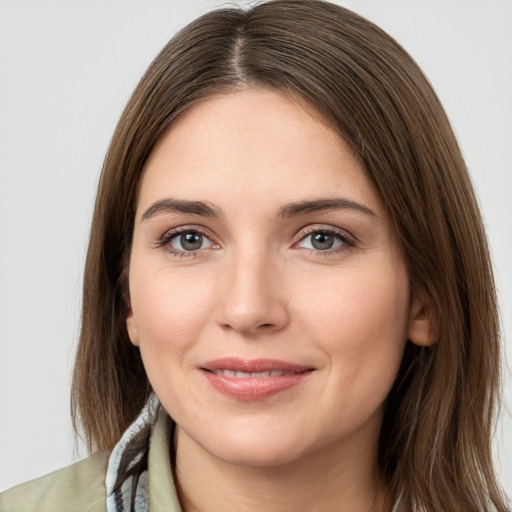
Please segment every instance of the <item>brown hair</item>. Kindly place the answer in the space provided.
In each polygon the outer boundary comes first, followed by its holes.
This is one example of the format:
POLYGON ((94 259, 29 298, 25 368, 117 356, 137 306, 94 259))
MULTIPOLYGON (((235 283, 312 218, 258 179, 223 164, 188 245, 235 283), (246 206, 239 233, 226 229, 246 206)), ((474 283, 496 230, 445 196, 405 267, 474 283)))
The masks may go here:
POLYGON ((152 63, 127 104, 115 132, 105 160, 96 202, 85 269, 82 324, 73 382, 72 407, 75 426, 81 423, 89 448, 110 451, 145 402, 151 389, 138 350, 130 343, 126 330, 126 278, 139 182, 145 162, 159 136, 180 113, 202 98, 246 86, 273 87, 305 100, 335 129, 354 151, 385 202, 409 272, 412 292, 425 298, 438 337, 434 346, 421 348, 408 343, 397 380, 387 400, 380 441, 379 466, 394 495, 413 510, 449 511, 506 510, 494 473, 490 446, 499 387, 500 350, 498 318, 492 272, 483 225, 465 164, 444 111, 426 77, 402 47, 375 25, 346 9, 318 0, 278 0, 262 3, 246 11, 237 8, 214 11, 194 21, 171 40, 152 63))

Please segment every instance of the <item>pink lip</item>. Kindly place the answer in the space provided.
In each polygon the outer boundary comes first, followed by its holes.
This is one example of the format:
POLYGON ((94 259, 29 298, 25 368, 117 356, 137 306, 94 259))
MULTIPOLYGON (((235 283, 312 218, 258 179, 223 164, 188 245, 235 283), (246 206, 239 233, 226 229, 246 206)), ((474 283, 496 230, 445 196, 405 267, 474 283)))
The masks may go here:
POLYGON ((261 400, 275 394, 295 386, 302 382, 305 378, 311 374, 314 368, 282 361, 269 359, 247 360, 236 358, 223 358, 204 363, 200 369, 213 387, 218 391, 230 398, 243 401, 261 400), (285 375, 271 376, 258 376, 236 377, 215 373, 217 371, 225 371, 251 373, 272 372, 283 372, 285 375))

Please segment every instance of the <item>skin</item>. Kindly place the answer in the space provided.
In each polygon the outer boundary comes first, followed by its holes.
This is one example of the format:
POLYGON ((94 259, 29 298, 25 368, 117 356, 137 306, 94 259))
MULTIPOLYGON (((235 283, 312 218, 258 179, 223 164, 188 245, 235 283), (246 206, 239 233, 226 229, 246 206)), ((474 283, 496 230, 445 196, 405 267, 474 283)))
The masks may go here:
POLYGON ((129 273, 130 304, 127 326, 131 341, 140 348, 146 371, 157 396, 178 425, 176 439, 178 488, 184 511, 277 510, 358 511, 386 509, 384 485, 378 479, 375 462, 384 401, 396 377, 407 338, 419 344, 428 344, 428 327, 421 304, 410 296, 408 275, 394 242, 390 222, 382 202, 348 147, 332 130, 295 101, 278 92, 251 88, 210 98, 187 110, 160 138, 145 167, 138 200, 129 273), (313 369, 298 385, 260 400, 237 400, 214 389, 201 368, 206 361, 235 356, 244 360, 277 359, 313 369), (289 205, 326 198, 346 201, 341 206, 293 212, 289 205), (168 199, 205 203, 216 215, 205 215, 203 211, 175 211, 168 199), (200 249, 188 252, 175 228, 199 236, 200 249), (312 233, 324 240, 330 231, 334 246, 326 250, 313 244, 312 233))

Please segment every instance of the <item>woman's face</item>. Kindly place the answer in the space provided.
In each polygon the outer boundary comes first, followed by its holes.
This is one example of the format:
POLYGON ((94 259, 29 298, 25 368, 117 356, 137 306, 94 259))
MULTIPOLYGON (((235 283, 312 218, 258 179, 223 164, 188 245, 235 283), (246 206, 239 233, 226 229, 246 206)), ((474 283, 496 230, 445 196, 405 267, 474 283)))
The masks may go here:
POLYGON ((180 435, 202 451, 228 462, 251 465, 275 465, 319 455, 375 450, 384 401, 397 374, 408 332, 414 321, 405 266, 394 243, 389 219, 380 199, 346 144, 329 128, 285 95, 267 90, 250 89, 210 98, 186 111, 161 138, 146 163, 138 200, 129 273, 130 307, 127 324, 131 341, 140 348, 148 377, 163 406, 178 423, 180 435))

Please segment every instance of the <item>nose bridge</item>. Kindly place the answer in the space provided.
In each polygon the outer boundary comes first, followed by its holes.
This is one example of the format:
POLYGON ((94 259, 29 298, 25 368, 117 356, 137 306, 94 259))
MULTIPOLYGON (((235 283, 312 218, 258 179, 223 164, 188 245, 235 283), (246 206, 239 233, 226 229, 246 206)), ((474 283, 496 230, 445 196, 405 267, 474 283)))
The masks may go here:
POLYGON ((222 325, 243 333, 255 333, 263 330, 267 331, 281 329, 287 323, 287 315, 286 306, 281 295, 279 285, 279 263, 276 257, 268 247, 255 246, 251 244, 236 249, 226 263, 225 272, 220 277, 224 282, 223 290, 219 310, 218 322, 222 325))

